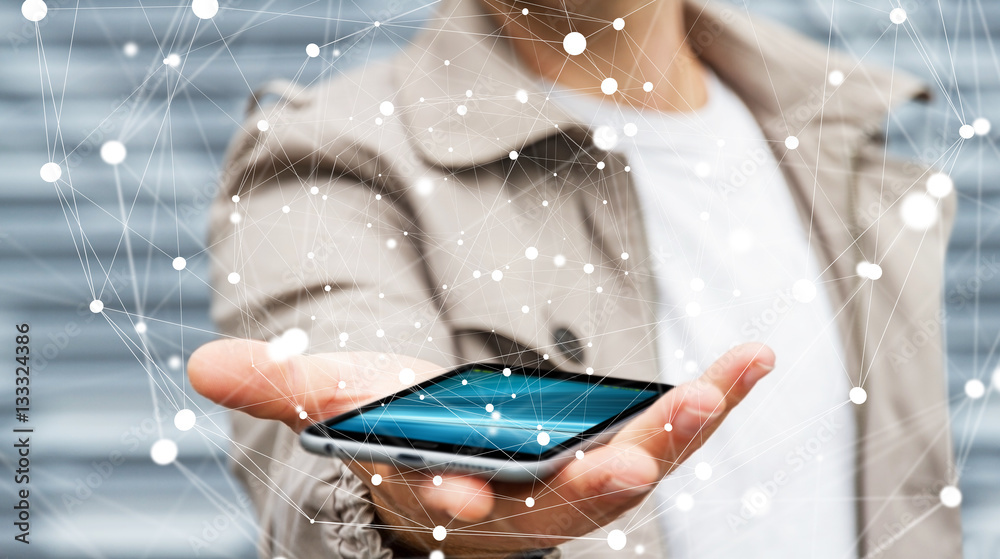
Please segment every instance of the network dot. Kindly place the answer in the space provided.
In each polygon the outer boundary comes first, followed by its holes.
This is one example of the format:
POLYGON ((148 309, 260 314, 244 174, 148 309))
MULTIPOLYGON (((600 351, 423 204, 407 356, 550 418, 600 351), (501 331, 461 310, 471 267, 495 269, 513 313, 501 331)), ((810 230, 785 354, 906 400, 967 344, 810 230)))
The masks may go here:
POLYGON ((25 0, 22 4, 21 10, 23 17, 32 22, 37 22, 42 20, 47 14, 47 4, 42 0, 25 0))
POLYGON ((610 548, 616 551, 622 550, 625 546, 627 542, 627 535, 621 530, 616 529, 609 532, 607 539, 608 544, 610 548))
POLYGON ((861 261, 856 266, 856 273, 861 277, 870 280, 877 280, 882 277, 883 271, 881 267, 877 264, 866 261, 861 261))
POLYGON ((617 18, 613 21, 612 25, 613 29, 617 30, 619 31, 624 29, 625 25, 625 20, 622 18, 617 18))
POLYGON ((971 399, 980 399, 985 393, 985 386, 983 382, 978 379, 972 379, 967 381, 964 388, 967 396, 971 399))
POLYGON ((959 129, 959 135, 964 139, 968 139, 972 138, 975 134, 975 129, 972 125, 968 124, 963 124, 959 129))
POLYGON ((991 127, 991 123, 988 119, 980 117, 975 119, 972 124, 975 134, 982 136, 989 134, 991 127))
POLYGON ((171 464, 176 458, 178 454, 178 448, 175 442, 169 439, 158 439, 152 446, 150 450, 150 455, 154 463, 161 466, 171 464))
POLYGON ((185 269, 187 265, 186 259, 182 257, 175 257, 172 262, 172 266, 175 270, 179 271, 185 269))
POLYGON ((257 129, 262 132, 268 130, 270 126, 268 121, 263 119, 260 119, 256 124, 257 129))
POLYGON ((575 56, 583 53, 586 49, 587 43, 585 36, 578 32, 571 32, 564 37, 563 46, 566 52, 572 56, 575 56))
POLYGON ((799 146, 799 140, 796 136, 790 135, 785 139, 784 143, 787 149, 792 150, 796 150, 799 146))
POLYGON ((493 280, 498 282, 502 280, 503 276, 503 272, 499 270, 495 270, 491 273, 491 277, 493 280))
POLYGON ((432 534, 433 538, 437 541, 442 541, 446 538, 447 534, 447 530, 444 526, 438 525, 433 529, 432 534))
POLYGON ((962 496, 961 492, 957 487, 949 485, 944 487, 941 491, 939 495, 942 505, 949 508, 954 508, 959 506, 962 501, 962 496))
POLYGON ((105 163, 112 165, 117 165, 121 163, 125 160, 127 153, 126 147, 119 141, 115 140, 111 140, 103 144, 100 150, 100 156, 105 163))
POLYGON ((930 175, 926 183, 927 193, 936 198, 943 198, 951 194, 954 188, 954 183, 952 178, 944 172, 937 172, 930 175))
POLYGON ((528 497, 525 499, 525 503, 528 508, 530 508, 534 507, 535 501, 532 497, 528 497))
POLYGON ((528 247, 525 251, 525 257, 529 260, 534 260, 538 258, 539 252, 537 248, 532 246, 533 247, 528 247))
POLYGON ((577 450, 575 454, 576 459, 581 460, 583 460, 585 456, 584 452, 581 450, 577 450))
POLYGON ((712 474, 712 469, 711 465, 706 462, 699 462, 695 467, 695 476, 700 480, 704 481, 710 479, 712 474))
POLYGON ((643 90, 648 93, 653 91, 653 83, 648 81, 643 84, 643 90))
POLYGON ((51 183, 58 181, 62 174, 62 169, 57 163, 49 162, 41 166, 39 174, 43 181, 51 183))
POLYGON ((376 474, 372 475, 371 480, 372 485, 377 486, 381 484, 383 479, 381 475, 379 474, 376 474))
POLYGON ((181 60, 179 55, 175 53, 170 53, 167 57, 163 59, 163 64, 172 67, 179 67, 181 60))
POLYGON ((134 42, 130 41, 123 44, 123 52, 125 56, 130 58, 134 57, 138 54, 139 50, 138 45, 134 42))
POLYGON ((385 116, 389 116, 393 114, 395 109, 393 103, 389 101, 385 101, 380 104, 379 109, 380 113, 385 116))
POLYGON ((537 441, 540 446, 547 446, 550 442, 550 435, 545 432, 540 432, 537 436, 537 441))
POLYGON ((864 404, 867 399, 867 392, 861 387, 853 387, 849 392, 849 397, 852 403, 859 405, 864 404))
POLYGON ((91 312, 97 314, 102 312, 104 308, 104 305, 102 301, 97 298, 90 303, 89 308, 91 312))
POLYGON ((227 279, 229 283, 234 285, 240 282, 240 274, 235 272, 231 272, 227 277, 227 279))
POLYGON ((664 424, 664 431, 669 432, 670 432, 674 429, 673 428, 672 424, 668 422, 664 424))
MULTIPOLYGON (((445 555, 443 551, 439 550, 433 550, 429 555, 429 559, 445 559, 445 555)), ((527 11, 527 7, 523 11, 526 15, 527 11)))
POLYGON ((439 475, 435 475, 432 479, 432 482, 434 486, 441 486, 443 482, 443 478, 439 475))
POLYGON ((904 225, 910 229, 918 231, 923 231, 928 229, 938 221, 939 213, 937 206, 937 201, 932 197, 923 193, 911 193, 906 196, 900 205, 900 210, 904 225))
POLYGON ((583 270, 586 274, 592 274, 595 270, 594 264, 588 263, 584 265, 583 270))
POLYGON ((409 368, 403 368, 399 373, 398 377, 400 382, 405 385, 409 385, 413 383, 415 379, 415 373, 413 369, 409 368))
POLYGON ((320 49, 318 45, 314 43, 311 43, 306 46, 306 52, 307 56, 313 58, 317 57, 320 53, 320 49))
POLYGON ((175 415, 174 420, 174 424, 177 429, 181 431, 187 431, 194 427, 196 420, 195 414, 192 410, 184 408, 178 411, 175 415))
POLYGON ((845 80, 845 76, 843 72, 839 70, 834 70, 829 73, 828 78, 828 83, 833 86, 838 86, 842 84, 845 80))
POLYGON ((601 84, 601 91, 606 95, 611 95, 618 91, 618 83, 616 79, 610 77, 603 80, 601 84))
POLYGON ((907 18, 907 12, 902 8, 896 8, 890 11, 890 21, 895 24, 899 25, 905 22, 907 18))
POLYGON ((193 0, 192 5, 192 10, 197 17, 201 19, 211 19, 216 15, 219 9, 219 5, 217 0, 193 0))

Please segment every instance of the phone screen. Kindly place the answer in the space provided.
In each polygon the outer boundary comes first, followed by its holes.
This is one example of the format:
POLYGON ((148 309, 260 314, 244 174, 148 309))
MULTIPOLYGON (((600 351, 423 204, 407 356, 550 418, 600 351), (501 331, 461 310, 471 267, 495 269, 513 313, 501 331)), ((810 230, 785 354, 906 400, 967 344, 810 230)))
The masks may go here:
POLYGON ((617 379, 600 379, 584 375, 528 370, 476 366, 461 370, 457 370, 325 423, 330 433, 358 441, 455 452, 467 455, 499 455, 523 459, 541 459, 593 432, 599 432, 619 419, 647 407, 670 386, 617 379))

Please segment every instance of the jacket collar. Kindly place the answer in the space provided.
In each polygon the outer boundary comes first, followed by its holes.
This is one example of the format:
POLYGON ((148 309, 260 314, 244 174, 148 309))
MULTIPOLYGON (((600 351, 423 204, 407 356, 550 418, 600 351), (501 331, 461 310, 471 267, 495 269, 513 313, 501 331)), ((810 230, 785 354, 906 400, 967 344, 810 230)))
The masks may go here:
MULTIPOLYGON (((418 152, 429 163, 449 168, 464 168, 489 163, 558 132, 585 139, 589 128, 547 100, 541 81, 520 66, 513 49, 475 0, 443 0, 433 18, 402 57, 397 58, 396 77, 400 97, 394 100, 418 152)), ((684 0, 690 42, 701 59, 744 100, 770 140, 778 141, 824 122, 845 124, 859 135, 870 131, 865 128, 880 119, 891 106, 928 93, 923 84, 908 75, 862 65, 845 56, 836 54, 789 30, 748 17, 731 5, 702 4, 700 0, 684 0), (842 83, 832 86, 828 77, 833 70, 844 74, 842 83)))

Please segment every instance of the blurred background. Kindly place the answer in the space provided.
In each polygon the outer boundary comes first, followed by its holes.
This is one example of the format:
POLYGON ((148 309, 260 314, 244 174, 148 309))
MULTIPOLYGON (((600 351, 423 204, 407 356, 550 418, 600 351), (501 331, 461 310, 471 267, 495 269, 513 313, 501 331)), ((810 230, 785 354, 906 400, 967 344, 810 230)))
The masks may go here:
MULTIPOLYGON (((192 393, 182 367, 192 349, 214 337, 207 310, 206 214, 226 144, 239 125, 249 92, 269 79, 284 78, 306 85, 403 48, 433 6, 432 0, 223 1, 213 20, 195 18, 187 2, 48 1, 48 14, 35 24, 20 14, 20 0, 3 4, 0 23, 0 328, 27 321, 32 327, 32 545, 18 550, 18 557, 168 558, 175 557, 256 557, 252 508, 227 470, 226 416, 192 393), (172 464, 160 467, 151 458, 150 447, 161 438, 175 441, 180 454, 172 464), (113 167, 101 161, 100 146, 115 138, 128 148, 124 164, 113 167), (173 415, 183 407, 200 410, 196 429, 180 431, 173 415), (38 168, 50 160, 63 161, 60 182, 41 181, 38 168), (322 45, 318 57, 306 56, 307 43, 322 45), (104 302, 104 315, 89 312, 94 299, 104 302), (187 259, 182 271, 172 265, 178 255, 187 259)), ((952 175, 960 194, 959 215, 948 258, 948 368, 955 448, 960 470, 967 558, 1000 557, 1000 375, 995 374, 1000 328, 1000 159, 989 121, 1000 123, 1000 62, 992 31, 1000 31, 1000 2, 907 0, 865 2, 748 0, 736 6, 786 24, 865 60, 903 68, 928 80, 936 94, 931 104, 905 106, 889 124, 890 145, 895 153, 936 163, 952 175), (976 136, 960 142, 958 128, 979 118, 976 136), (888 12, 900 6, 907 12, 905 24, 892 25, 888 12)), ((10 397, 0 400, 4 425, 14 416, 10 397)), ((13 333, 2 336, 0 355, 12 355, 13 333)), ((13 470, 9 444, 0 449, 4 470, 13 470)), ((0 525, 11 527, 11 509, 0 510, 0 525)), ((2 491, 12 494, 15 487, 6 480, 2 491)))

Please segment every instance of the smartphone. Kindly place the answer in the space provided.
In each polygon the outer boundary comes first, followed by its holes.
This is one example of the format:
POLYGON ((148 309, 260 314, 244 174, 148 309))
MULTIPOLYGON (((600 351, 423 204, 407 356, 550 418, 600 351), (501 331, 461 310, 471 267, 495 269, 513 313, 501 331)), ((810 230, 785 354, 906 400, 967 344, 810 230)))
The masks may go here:
POLYGON ((380 462, 434 473, 455 472, 481 474, 497 481, 526 482, 547 478, 590 447, 604 443, 630 419, 652 405, 671 385, 496 364, 469 364, 308 428, 301 435, 301 444, 310 451, 351 461, 380 462))

